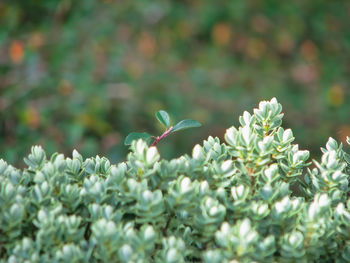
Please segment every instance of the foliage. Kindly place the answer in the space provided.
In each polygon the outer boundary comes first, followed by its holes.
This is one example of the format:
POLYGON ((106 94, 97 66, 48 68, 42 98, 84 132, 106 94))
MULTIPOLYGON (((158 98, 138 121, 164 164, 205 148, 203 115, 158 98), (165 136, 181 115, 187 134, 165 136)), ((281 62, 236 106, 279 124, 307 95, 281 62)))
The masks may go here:
POLYGON ((172 113, 175 119, 191 117, 207 125, 199 131, 169 137, 170 143, 160 145, 159 150, 163 157, 172 158, 183 152, 190 153, 191 147, 188 141, 197 143, 206 138, 208 133, 218 136, 223 134, 233 115, 238 116, 244 109, 255 107, 257 102, 267 97, 278 97, 286 111, 285 124, 292 127, 300 145, 315 153, 331 133, 339 141, 345 142, 346 135, 350 134, 349 116, 350 108, 350 34, 348 34, 350 2, 346 0, 293 1, 263 0, 213 1, 208 0, 184 1, 165 0, 161 1, 140 0, 136 1, 86 0, 82 1, 64 0, 0 0, 0 139, 1 157, 16 164, 32 144, 42 144, 48 153, 56 151, 68 154, 73 147, 86 156, 99 152, 114 162, 123 160, 127 150, 122 141, 130 131, 146 130, 153 134, 159 133, 161 128, 152 126, 153 112, 163 108, 172 113))
POLYGON ((124 143, 125 145, 129 145, 131 144, 133 140, 142 139, 146 141, 150 141, 153 137, 154 141, 151 146, 155 146, 158 142, 166 137, 172 133, 185 129, 191 128, 200 127, 201 125, 198 121, 189 119, 186 119, 179 122, 173 126, 170 125, 170 120, 169 116, 167 112, 163 110, 159 110, 161 111, 157 111, 155 115, 158 120, 166 129, 162 135, 156 137, 149 134, 145 132, 141 133, 133 132, 128 135, 125 139, 124 143))
POLYGON ((133 141, 126 161, 115 165, 111 164, 108 159, 99 157, 85 159, 75 150, 71 159, 57 153, 48 158, 41 147, 35 145, 26 160, 27 168, 19 170, 0 160, 0 248, 1 262, 196 262, 350 262, 350 206, 349 193, 350 157, 335 140, 330 138, 325 148, 320 162, 315 162, 316 167, 311 169, 308 161, 309 153, 292 143, 294 139, 292 131, 281 127, 282 107, 275 99, 261 102, 253 114, 246 112, 239 119, 241 127, 227 129, 224 143, 217 138, 210 137, 200 145, 195 145, 191 156, 186 155, 170 160, 161 159, 156 147, 150 147, 142 140, 133 141))

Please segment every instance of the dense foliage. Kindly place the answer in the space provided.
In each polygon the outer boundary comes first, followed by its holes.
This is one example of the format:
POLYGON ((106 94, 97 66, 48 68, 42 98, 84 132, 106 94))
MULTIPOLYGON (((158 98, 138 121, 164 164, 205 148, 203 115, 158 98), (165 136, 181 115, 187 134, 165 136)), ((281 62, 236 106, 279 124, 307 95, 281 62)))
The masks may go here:
POLYGON ((2 0, 0 4, 0 139, 1 157, 13 163, 21 159, 32 144, 41 144, 49 154, 56 151, 68 154, 73 147, 86 156, 98 151, 114 162, 122 160, 127 150, 122 141, 130 131, 147 131, 153 134, 159 134, 161 129, 153 126, 153 113, 160 109, 167 109, 174 119, 192 118, 207 125, 198 132, 188 132, 168 138, 172 143, 159 145, 159 150, 164 157, 177 157, 179 153, 192 151, 188 141, 199 143, 210 133, 214 136, 223 134, 233 114, 238 115, 245 109, 255 107, 257 102, 267 97, 277 96, 288 114, 284 122, 293 129, 300 145, 316 152, 331 133, 339 141, 345 142, 345 134, 349 135, 350 89, 350 36, 348 28, 350 23, 350 2, 346 0, 291 1, 263 0, 214 1, 210 0, 117 1, 109 0, 2 0))
POLYGON ((118 262, 253 262, 350 262, 350 204, 349 193, 350 157, 334 139, 329 139, 320 162, 314 161, 315 168, 309 170, 309 153, 292 143, 294 139, 292 131, 281 127, 282 117, 282 106, 273 100, 261 102, 253 114, 246 112, 240 118, 241 127, 227 129, 224 142, 210 136, 203 144, 194 146, 192 156, 185 155, 173 160, 161 159, 156 147, 150 147, 142 140, 133 141, 127 161, 114 165, 103 157, 84 159, 76 150, 70 159, 56 153, 48 158, 41 147, 35 145, 25 161, 28 167, 20 171, 0 160, 0 262, 118 262))

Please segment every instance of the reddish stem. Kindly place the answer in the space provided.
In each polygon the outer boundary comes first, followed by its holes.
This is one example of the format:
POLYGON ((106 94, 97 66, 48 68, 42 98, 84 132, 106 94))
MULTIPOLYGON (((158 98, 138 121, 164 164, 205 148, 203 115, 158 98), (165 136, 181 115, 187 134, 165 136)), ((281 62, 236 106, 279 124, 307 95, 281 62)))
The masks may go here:
POLYGON ((162 135, 155 137, 154 136, 155 139, 151 146, 154 146, 160 141, 170 134, 172 129, 174 128, 172 126, 167 129, 165 131, 162 135))

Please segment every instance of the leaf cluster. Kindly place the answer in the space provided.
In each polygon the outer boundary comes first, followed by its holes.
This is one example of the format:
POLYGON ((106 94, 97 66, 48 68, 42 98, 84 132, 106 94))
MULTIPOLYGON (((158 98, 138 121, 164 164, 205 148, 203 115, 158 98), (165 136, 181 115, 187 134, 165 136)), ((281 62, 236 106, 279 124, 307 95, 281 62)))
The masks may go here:
POLYGON ((179 122, 173 126, 170 125, 170 118, 167 112, 163 110, 159 110, 161 111, 157 111, 155 115, 157 119, 166 129, 162 135, 157 137, 153 136, 150 134, 146 132, 138 133, 140 132, 133 132, 129 134, 128 135, 125 139, 124 144, 127 145, 131 145, 132 141, 139 139, 142 139, 149 143, 154 137, 155 141, 154 140, 153 145, 157 144, 160 140, 164 138, 170 134, 178 131, 190 128, 200 127, 201 125, 198 121, 190 119, 186 119, 179 122))

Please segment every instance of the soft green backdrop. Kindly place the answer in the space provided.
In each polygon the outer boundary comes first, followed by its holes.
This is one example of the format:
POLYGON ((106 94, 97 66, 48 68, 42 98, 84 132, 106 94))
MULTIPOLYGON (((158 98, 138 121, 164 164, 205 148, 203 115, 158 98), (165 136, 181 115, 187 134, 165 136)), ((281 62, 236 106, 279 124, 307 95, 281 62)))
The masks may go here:
POLYGON ((123 160, 127 149, 123 144, 124 137, 131 131, 147 131, 159 135, 162 128, 156 123, 154 112, 160 109, 166 109, 176 121, 185 118, 197 119, 203 124, 202 128, 193 129, 171 136, 159 145, 163 156, 171 158, 190 151, 193 145, 212 135, 223 137, 226 128, 236 123, 243 110, 251 110, 260 100, 276 97, 284 107, 285 116, 283 126, 292 128, 302 148, 309 148, 315 156, 330 135, 342 141, 350 134, 350 29, 350 2, 345 0, 293 1, 268 0, 243 1, 176 0, 152 1, 140 0, 136 1, 10 0, 0 2, 0 158, 4 158, 13 163, 18 162, 33 144, 41 144, 50 152, 58 151, 68 153, 75 147, 86 157, 97 154, 106 155, 114 161, 123 160))

